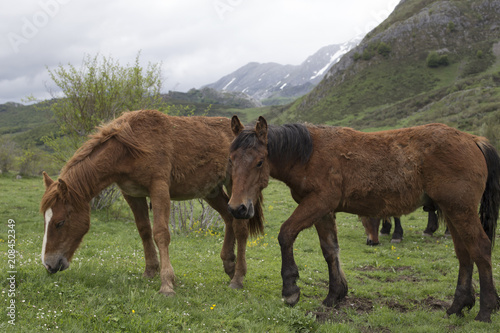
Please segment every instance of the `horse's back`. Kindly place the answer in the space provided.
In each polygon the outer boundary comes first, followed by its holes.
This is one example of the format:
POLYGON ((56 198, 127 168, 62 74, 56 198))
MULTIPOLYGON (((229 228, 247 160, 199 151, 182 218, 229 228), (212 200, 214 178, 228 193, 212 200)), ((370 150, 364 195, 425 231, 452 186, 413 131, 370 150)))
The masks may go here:
POLYGON ((328 165, 330 169, 323 167, 334 187, 340 187, 342 192, 341 197, 340 210, 371 216, 395 216, 410 213, 424 203, 429 197, 438 201, 449 195, 463 195, 472 188, 478 188, 476 196, 482 192, 487 173, 485 161, 476 143, 478 138, 442 124, 425 125, 401 129, 369 133, 360 132, 349 128, 335 127, 327 128, 323 127, 311 128, 311 132, 314 139, 316 166, 328 165))
POLYGON ((136 175, 142 174, 143 178, 152 177, 157 178, 165 178, 169 184, 172 198, 187 199, 198 197, 202 197, 226 180, 229 147, 232 137, 229 119, 220 117, 201 117, 197 116, 187 117, 170 116, 154 110, 140 110, 126 113, 118 119, 128 122, 138 140, 143 144, 152 148, 152 153, 145 157, 135 159, 132 173, 136 175))

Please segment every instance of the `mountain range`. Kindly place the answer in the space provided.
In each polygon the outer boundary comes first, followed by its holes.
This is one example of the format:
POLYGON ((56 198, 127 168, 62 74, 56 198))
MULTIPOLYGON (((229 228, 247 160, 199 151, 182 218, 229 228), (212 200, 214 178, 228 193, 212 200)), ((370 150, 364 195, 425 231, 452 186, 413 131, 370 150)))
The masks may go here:
POLYGON ((268 63, 263 63, 251 62, 213 83, 205 85, 204 88, 211 88, 219 91, 243 93, 249 95, 252 99, 260 101, 263 105, 280 104, 288 103, 312 90, 322 79, 329 69, 342 58, 341 57, 354 47, 360 42, 361 38, 356 38, 342 44, 335 44, 323 47, 304 61, 299 65, 284 65, 272 62, 268 63))
POLYGON ((273 123, 298 122, 304 121, 374 130, 379 129, 409 126, 432 122, 441 122, 460 129, 487 136, 491 141, 500 143, 500 0, 402 0, 386 20, 366 35, 358 45, 347 53, 329 69, 323 79, 312 91, 288 105, 274 108, 267 116, 273 123))

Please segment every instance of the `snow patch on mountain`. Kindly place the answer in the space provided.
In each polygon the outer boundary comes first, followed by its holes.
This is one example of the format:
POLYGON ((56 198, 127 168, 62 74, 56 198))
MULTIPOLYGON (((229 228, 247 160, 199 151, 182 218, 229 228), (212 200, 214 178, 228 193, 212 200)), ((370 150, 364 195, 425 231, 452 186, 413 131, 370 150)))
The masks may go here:
POLYGON ((361 38, 356 38, 345 43, 326 46, 322 48, 312 55, 299 65, 283 65, 275 63, 260 63, 252 62, 223 77, 216 82, 203 86, 221 91, 242 92, 257 100, 262 101, 268 99, 295 98, 305 94, 320 82, 329 69, 339 61, 343 55, 347 53, 361 41, 361 38))

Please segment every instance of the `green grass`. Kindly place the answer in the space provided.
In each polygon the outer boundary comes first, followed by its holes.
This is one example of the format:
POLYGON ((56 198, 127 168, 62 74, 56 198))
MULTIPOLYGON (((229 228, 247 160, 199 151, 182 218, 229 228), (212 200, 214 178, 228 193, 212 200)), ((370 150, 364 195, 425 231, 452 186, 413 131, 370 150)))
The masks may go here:
MULTIPOLYGON (((298 284, 302 289, 301 301, 292 309, 281 302, 280 252, 277 237, 281 223, 290 215, 296 205, 283 184, 272 180, 265 194, 266 234, 249 240, 247 250, 248 273, 242 291, 228 288, 229 279, 224 273, 219 255, 223 239, 222 228, 173 235, 170 250, 171 259, 176 275, 176 297, 167 298, 158 294, 160 278, 143 278, 144 261, 141 242, 130 214, 125 208, 119 213, 96 212, 92 214, 91 228, 77 252, 68 270, 52 275, 47 274, 39 261, 43 232, 43 219, 37 208, 43 191, 42 178, 19 179, 4 175, 0 180, 0 239, 2 303, 0 330, 18 332, 60 331, 65 332, 173 332, 177 331, 244 332, 471 332, 500 331, 500 314, 493 314, 491 324, 478 323, 473 320, 479 309, 479 302, 462 318, 444 316, 446 309, 451 303, 458 273, 458 264, 451 239, 444 237, 442 226, 431 239, 420 236, 426 224, 426 216, 421 210, 402 218, 405 237, 402 243, 394 245, 383 236, 380 246, 366 247, 363 227, 355 215, 341 214, 337 215, 342 266, 350 285, 347 300, 335 309, 320 305, 327 293, 328 274, 315 230, 305 230, 299 236, 294 247, 300 274, 298 284), (6 308, 9 302, 7 277, 8 237, 7 221, 15 219, 17 260, 16 265, 16 326, 7 324, 6 308)), ((500 252, 497 245, 493 254, 494 278, 499 286, 500 252)), ((474 277, 477 290, 479 286, 477 272, 474 277)))

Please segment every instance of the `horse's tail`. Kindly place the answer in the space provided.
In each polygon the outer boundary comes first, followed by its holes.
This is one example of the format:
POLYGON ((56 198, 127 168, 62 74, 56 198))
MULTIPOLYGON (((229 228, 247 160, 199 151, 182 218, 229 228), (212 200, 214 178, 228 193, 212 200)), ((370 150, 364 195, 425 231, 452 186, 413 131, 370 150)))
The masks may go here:
POLYGON ((481 201, 479 213, 481 222, 484 230, 488 236, 491 242, 493 248, 494 243, 498 217, 499 217, 500 197, 500 157, 497 151, 488 141, 483 138, 479 138, 476 142, 477 145, 483 153, 487 165, 488 173, 486 185, 481 201))
POLYGON ((264 226, 263 203, 263 196, 262 192, 261 192, 257 201, 254 205, 254 215, 249 221, 249 232, 250 236, 254 237, 264 233, 264 226))

